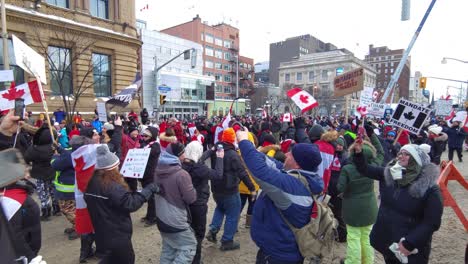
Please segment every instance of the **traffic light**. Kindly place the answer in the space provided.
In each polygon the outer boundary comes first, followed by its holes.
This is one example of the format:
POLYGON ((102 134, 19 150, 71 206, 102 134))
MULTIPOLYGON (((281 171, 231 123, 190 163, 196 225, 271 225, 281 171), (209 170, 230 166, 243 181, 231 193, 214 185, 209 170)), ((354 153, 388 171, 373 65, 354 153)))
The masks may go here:
POLYGON ((160 105, 162 105, 166 104, 166 95, 160 95, 160 105))
POLYGON ((426 87, 427 81, 426 83, 427 79, 426 77, 420 77, 419 80, 419 87, 423 89, 427 88, 426 87))

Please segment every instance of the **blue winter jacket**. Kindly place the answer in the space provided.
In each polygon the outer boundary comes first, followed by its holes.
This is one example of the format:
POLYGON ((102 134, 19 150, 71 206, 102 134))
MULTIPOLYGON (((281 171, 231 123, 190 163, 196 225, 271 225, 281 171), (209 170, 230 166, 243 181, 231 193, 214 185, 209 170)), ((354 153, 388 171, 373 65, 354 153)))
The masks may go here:
POLYGON ((451 148, 462 148, 465 138, 468 134, 460 127, 453 127, 447 128, 449 127, 444 127, 443 130, 448 136, 448 147, 451 148))
MULTIPOLYGON (((71 154, 72 150, 65 150, 59 155, 53 156, 51 164, 52 168, 59 173, 58 179, 58 183, 64 185, 73 186, 75 183, 75 172, 72 161, 71 154)), ((56 186, 55 191, 56 198, 60 200, 75 200, 74 192, 64 192, 57 190, 58 189, 56 186)))
MULTIPOLYGON (((290 175, 282 169, 282 164, 266 157, 263 153, 258 152, 255 148, 252 143, 247 140, 243 140, 238 144, 244 161, 247 167, 259 185, 262 191, 255 204, 251 228, 251 236, 255 243, 265 254, 270 256, 274 259, 280 261, 294 262, 303 260, 297 245, 294 235, 279 213, 280 210, 289 223, 298 228, 305 226, 310 220, 312 210, 313 202, 309 192, 303 184, 296 178, 290 175)), ((302 176, 306 177, 309 187, 314 194, 320 193, 323 189, 324 184, 321 176, 313 172, 305 171, 300 171, 302 176)))

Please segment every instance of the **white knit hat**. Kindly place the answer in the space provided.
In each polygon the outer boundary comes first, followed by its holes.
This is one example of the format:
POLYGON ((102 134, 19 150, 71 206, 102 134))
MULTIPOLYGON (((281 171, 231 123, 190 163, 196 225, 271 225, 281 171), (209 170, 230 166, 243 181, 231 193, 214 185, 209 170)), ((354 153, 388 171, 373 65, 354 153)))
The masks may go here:
POLYGON ((186 146, 185 151, 185 157, 195 162, 198 162, 201 157, 203 153, 203 148, 202 144, 198 141, 192 141, 186 146))
POLYGON ((430 158, 426 152, 424 151, 424 147, 421 148, 420 146, 413 144, 408 144, 404 146, 400 149, 407 151, 413 158, 420 167, 421 165, 421 167, 430 163, 430 158))
POLYGON ((119 159, 115 154, 110 152, 108 147, 107 144, 100 144, 96 149, 96 164, 95 169, 101 169, 108 170, 112 169, 118 165, 119 163, 119 159))
POLYGON ((443 130, 442 127, 441 127, 437 125, 433 125, 428 128, 429 132, 433 133, 437 135, 439 135, 442 131, 443 130))

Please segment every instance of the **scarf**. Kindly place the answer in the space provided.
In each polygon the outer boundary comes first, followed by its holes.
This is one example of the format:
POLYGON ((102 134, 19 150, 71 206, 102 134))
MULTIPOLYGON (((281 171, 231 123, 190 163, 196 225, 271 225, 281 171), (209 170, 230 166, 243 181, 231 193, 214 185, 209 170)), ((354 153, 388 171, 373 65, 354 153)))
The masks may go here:
POLYGON ((402 187, 404 187, 410 184, 415 181, 418 177, 421 171, 421 168, 411 156, 410 158, 407 167, 403 174, 403 178, 400 180, 396 180, 397 184, 402 187))

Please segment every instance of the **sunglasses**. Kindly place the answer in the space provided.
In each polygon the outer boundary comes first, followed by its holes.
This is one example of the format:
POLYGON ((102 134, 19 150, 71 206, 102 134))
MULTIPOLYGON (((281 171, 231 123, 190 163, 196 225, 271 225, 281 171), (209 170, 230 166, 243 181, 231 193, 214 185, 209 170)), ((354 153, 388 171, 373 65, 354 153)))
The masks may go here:
POLYGON ((402 151, 398 152, 397 157, 400 156, 406 156, 406 157, 410 156, 410 154, 406 152, 400 152, 402 151))

